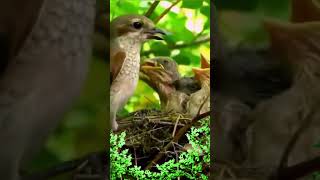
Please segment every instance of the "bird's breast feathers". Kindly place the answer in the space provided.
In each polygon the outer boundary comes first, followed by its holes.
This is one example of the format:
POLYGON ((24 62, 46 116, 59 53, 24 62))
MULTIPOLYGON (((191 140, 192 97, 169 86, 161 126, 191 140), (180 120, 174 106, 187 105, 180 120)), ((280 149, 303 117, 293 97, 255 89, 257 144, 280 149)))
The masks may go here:
POLYGON ((120 37, 115 39, 116 42, 113 44, 117 44, 117 48, 111 48, 111 55, 112 53, 111 62, 111 85, 112 85, 114 81, 118 81, 122 79, 125 80, 138 80, 140 65, 140 53, 141 45, 139 41, 131 39, 126 39, 122 37, 120 37))

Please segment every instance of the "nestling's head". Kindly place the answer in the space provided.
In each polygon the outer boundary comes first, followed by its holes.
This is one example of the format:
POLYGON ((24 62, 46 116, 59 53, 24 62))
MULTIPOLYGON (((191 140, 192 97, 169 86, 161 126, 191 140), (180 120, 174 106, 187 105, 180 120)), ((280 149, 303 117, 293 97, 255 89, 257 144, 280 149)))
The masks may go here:
POLYGON ((143 62, 141 66, 141 72, 145 75, 149 85, 156 83, 160 83, 164 84, 171 85, 177 80, 181 77, 178 71, 178 67, 176 62, 170 58, 168 57, 156 57, 154 58, 148 59, 143 62))
POLYGON ((192 68, 192 70, 195 76, 195 79, 200 83, 198 84, 204 85, 208 85, 209 87, 210 83, 210 65, 207 59, 202 55, 201 56, 201 68, 192 68))
POLYGON ((149 39, 163 40, 161 36, 166 34, 161 30, 156 28, 153 22, 148 18, 144 16, 140 15, 124 15, 116 18, 111 22, 110 27, 111 35, 113 38, 116 37, 124 36, 129 38, 133 38, 139 40, 142 42, 146 41, 149 39))

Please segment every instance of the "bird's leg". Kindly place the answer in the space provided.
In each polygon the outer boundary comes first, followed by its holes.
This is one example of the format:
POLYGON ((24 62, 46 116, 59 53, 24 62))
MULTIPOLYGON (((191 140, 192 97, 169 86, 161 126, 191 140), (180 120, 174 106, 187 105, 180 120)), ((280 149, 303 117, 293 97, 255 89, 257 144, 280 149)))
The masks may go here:
POLYGON ((118 123, 116 121, 116 113, 118 108, 111 108, 110 117, 112 130, 115 131, 118 129, 118 123))

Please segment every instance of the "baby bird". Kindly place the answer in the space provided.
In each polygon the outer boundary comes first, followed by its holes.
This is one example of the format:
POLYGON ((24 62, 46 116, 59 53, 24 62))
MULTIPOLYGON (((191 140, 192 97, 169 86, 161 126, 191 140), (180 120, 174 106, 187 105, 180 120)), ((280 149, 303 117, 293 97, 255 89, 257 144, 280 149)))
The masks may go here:
POLYGON ((206 59, 201 54, 201 68, 194 68, 192 69, 195 75, 195 78, 200 85, 201 89, 195 92, 190 95, 190 99, 187 103, 187 113, 193 117, 206 112, 210 110, 210 65, 206 59))
POLYGON ((186 104, 189 99, 189 97, 186 92, 180 91, 176 88, 176 82, 180 80, 180 75, 178 71, 178 67, 176 62, 169 57, 154 57, 156 58, 149 59, 144 62, 141 67, 141 74, 142 72, 141 78, 151 87, 159 94, 161 105, 161 109, 166 112, 173 112, 186 113, 186 104))

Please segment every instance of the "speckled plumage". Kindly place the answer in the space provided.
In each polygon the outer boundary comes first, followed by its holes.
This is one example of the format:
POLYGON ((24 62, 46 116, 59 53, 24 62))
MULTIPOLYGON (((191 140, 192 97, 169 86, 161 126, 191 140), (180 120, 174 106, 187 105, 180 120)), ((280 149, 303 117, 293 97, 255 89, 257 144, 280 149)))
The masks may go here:
POLYGON ((116 121, 116 115, 118 111, 125 105, 128 100, 133 94, 138 82, 139 77, 140 61, 140 52, 142 44, 149 39, 153 39, 162 40, 162 38, 156 35, 159 33, 164 34, 161 30, 155 28, 154 24, 151 20, 144 16, 140 15, 124 15, 116 18, 111 22, 110 27, 111 36, 110 43, 110 67, 111 77, 110 100, 110 119, 113 131, 118 129, 118 125, 116 121))
POLYGON ((110 90, 110 105, 111 109, 110 114, 110 118, 112 118, 112 128, 117 130, 118 126, 116 120, 116 114, 119 109, 123 107, 128 100, 133 94, 136 87, 139 79, 140 57, 141 42, 134 39, 127 38, 122 36, 113 40, 119 44, 120 48, 124 50, 126 56, 123 62, 123 64, 118 74, 112 82, 110 90))

